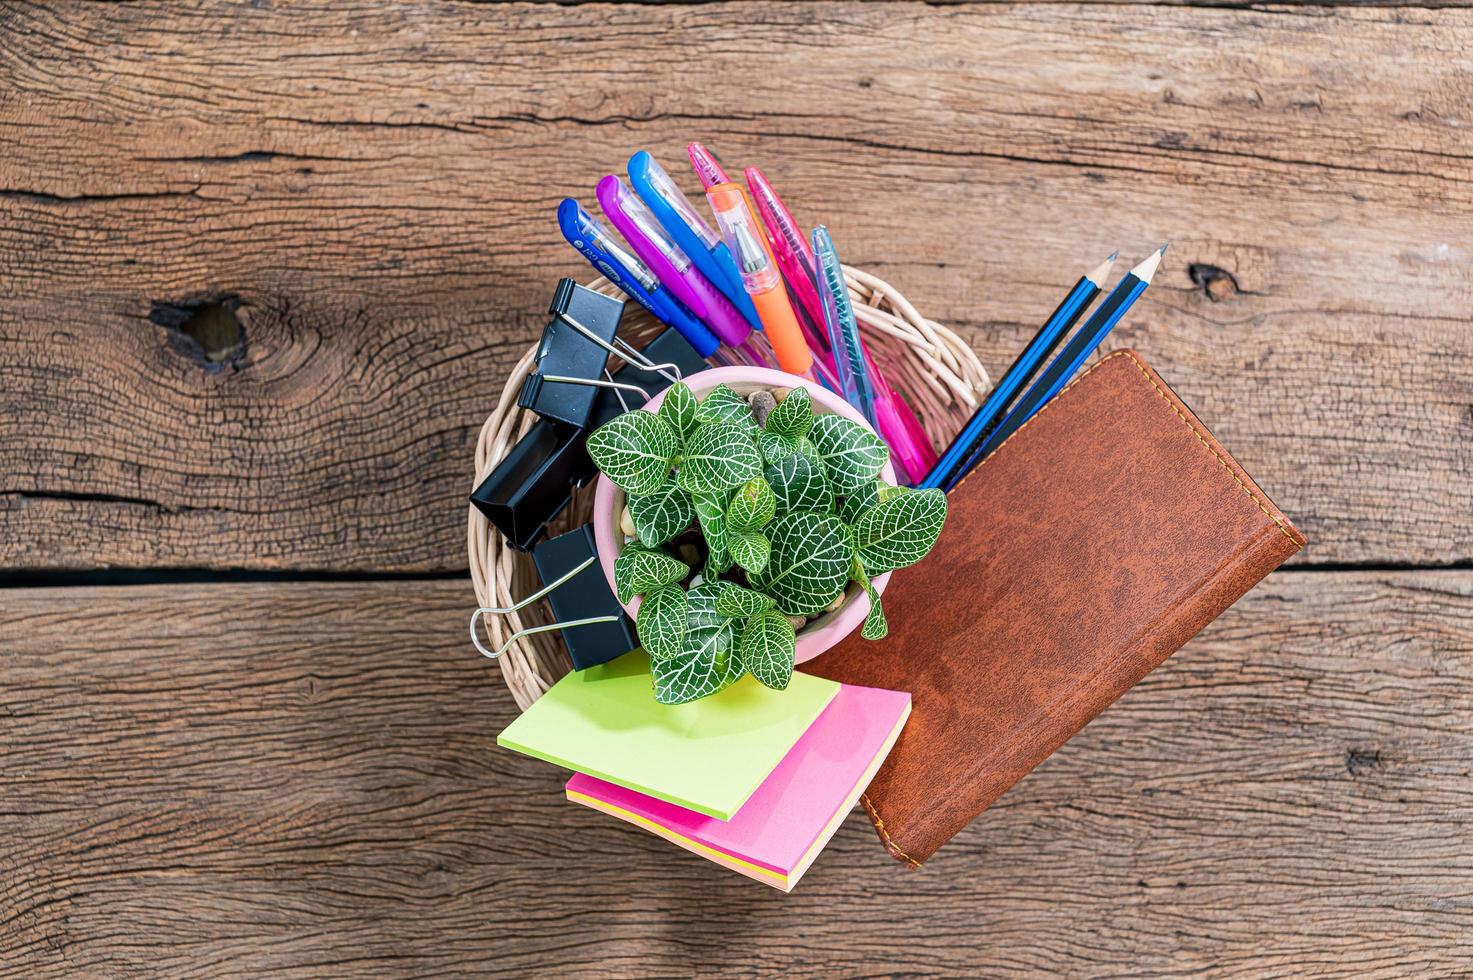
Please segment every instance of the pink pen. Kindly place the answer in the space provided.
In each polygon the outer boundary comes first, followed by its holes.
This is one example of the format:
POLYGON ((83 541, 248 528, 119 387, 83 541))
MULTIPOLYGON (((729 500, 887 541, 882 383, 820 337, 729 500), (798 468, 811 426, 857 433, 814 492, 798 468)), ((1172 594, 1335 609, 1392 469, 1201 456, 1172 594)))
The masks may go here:
MULTIPOLYGON (((892 448, 899 475, 913 486, 923 480, 936 464, 938 457, 932 443, 908 405, 890 385, 869 351, 865 349, 862 354, 872 380, 877 427, 883 439, 892 448)), ((816 330, 809 316, 799 315, 799 322, 814 354, 815 366, 824 385, 832 391, 839 389, 834 373, 833 353, 822 333, 816 330)), ((807 313, 806 305, 800 304, 801 312, 807 313)))
MULTIPOLYGON (((798 225, 776 191, 758 168, 746 168, 744 175, 766 229, 768 239, 784 276, 807 316, 799 317, 805 339, 815 354, 816 363, 827 387, 834 391, 833 353, 821 325, 825 322, 822 303, 816 288, 816 261, 807 237, 798 230, 798 225)), ((869 352, 865 349, 864 358, 873 382, 876 419, 881 436, 891 446, 901 471, 915 484, 928 474, 938 458, 934 448, 909 407, 889 385, 869 352)), ((701 165, 696 163, 699 144, 691 144, 690 153, 698 173, 702 173, 701 165)))
POLYGON ((677 298, 725 343, 734 347, 741 345, 752 331, 750 324, 720 291, 696 269, 687 255, 671 240, 640 198, 629 190, 618 176, 611 174, 599 180, 596 191, 601 208, 634 251, 677 298))
MULTIPOLYGON (((913 485, 919 483, 934 467, 939 458, 929 438, 908 405, 889 384, 867 349, 864 353, 865 362, 871 375, 875 394, 874 404, 879 432, 894 453, 899 475, 913 485)), ((800 325, 814 355, 814 368, 824 386, 832 392, 840 388, 834 375, 833 354, 822 334, 816 331, 809 316, 799 315, 800 325)), ((807 313, 807 307, 800 303, 800 313, 807 313)))
MULTIPOLYGON (((816 287, 816 265, 807 237, 801 230, 779 196, 758 167, 749 167, 744 170, 745 179, 763 222, 778 265, 794 293, 816 323, 823 323, 823 306, 816 287)), ((826 340, 821 349, 827 351, 828 346, 826 340)), ((810 346, 814 338, 809 337, 810 346)))
POLYGON ((910 477, 911 484, 919 484, 935 466, 939 458, 933 445, 908 405, 890 386, 878 366, 866 350, 865 359, 870 370, 875 389, 875 408, 881 435, 894 451, 901 469, 910 477))
POLYGON ((717 158, 699 142, 691 142, 687 148, 689 157, 693 167, 704 188, 708 189, 714 186, 731 182, 717 158))

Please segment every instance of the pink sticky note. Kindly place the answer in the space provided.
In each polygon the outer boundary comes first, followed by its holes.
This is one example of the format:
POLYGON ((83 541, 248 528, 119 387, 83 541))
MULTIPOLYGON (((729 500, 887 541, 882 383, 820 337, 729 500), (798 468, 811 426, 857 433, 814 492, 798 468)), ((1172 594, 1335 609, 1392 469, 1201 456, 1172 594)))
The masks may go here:
POLYGON ((760 786, 730 820, 723 821, 578 772, 566 785, 567 798, 644 828, 714 862, 787 892, 792 889, 844 820, 888 754, 910 713, 910 694, 843 684, 834 698, 760 786))

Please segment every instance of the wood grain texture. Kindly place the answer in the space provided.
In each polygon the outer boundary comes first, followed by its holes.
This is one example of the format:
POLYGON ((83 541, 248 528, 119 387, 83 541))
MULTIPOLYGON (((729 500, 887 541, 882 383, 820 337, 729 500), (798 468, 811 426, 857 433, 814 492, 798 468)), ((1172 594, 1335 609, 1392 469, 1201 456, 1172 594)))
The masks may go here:
POLYGON ((473 440, 510 364, 532 341, 555 277, 587 271, 558 238, 551 210, 644 146, 675 166, 686 138, 704 138, 733 160, 764 163, 805 222, 827 221, 849 261, 884 274, 932 317, 959 326, 992 367, 1004 366, 1077 273, 1117 246, 1131 256, 1174 243, 1155 286, 1110 343, 1138 346, 1310 537, 1300 562, 1451 563, 1473 558, 1473 330, 1472 14, 1465 10, 1307 8, 1244 10, 1023 5, 407 6, 340 1, 303 7, 4 6, 0 25, 0 563, 13 568, 173 567, 424 570, 461 569, 473 440), (212 365, 164 322, 206 296, 238 304, 245 348, 212 365))
POLYGON ((6 665, 0 700, 0 973, 30 976, 427 975, 1006 975, 1403 976, 1459 973, 1473 947, 1473 572, 1277 573, 984 814, 916 874, 893 862, 856 814, 789 898, 562 799, 559 771, 493 746, 512 709, 495 669, 474 654, 463 635, 470 591, 460 582, 244 585, 9 591, 0 627, 6 665))

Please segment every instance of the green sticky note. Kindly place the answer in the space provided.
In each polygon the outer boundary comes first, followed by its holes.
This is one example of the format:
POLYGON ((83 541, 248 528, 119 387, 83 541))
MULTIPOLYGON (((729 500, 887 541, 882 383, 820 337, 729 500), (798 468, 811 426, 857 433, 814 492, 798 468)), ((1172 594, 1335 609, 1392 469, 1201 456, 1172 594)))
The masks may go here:
POLYGON ((499 745, 722 820, 730 820, 839 691, 837 682, 795 672, 787 689, 775 692, 748 676, 715 695, 677 706, 655 703, 648 656, 640 649, 610 662, 566 675, 498 736, 499 745))

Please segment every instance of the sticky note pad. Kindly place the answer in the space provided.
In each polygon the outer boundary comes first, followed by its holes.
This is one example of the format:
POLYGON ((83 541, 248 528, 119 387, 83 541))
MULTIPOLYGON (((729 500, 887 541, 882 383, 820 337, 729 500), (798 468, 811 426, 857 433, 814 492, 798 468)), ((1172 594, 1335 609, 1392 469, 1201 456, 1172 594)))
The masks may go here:
POLYGON ((574 775, 565 788, 569 799, 632 823, 727 868, 790 892, 841 824, 888 755, 910 713, 911 697, 906 693, 843 684, 837 695, 732 819, 723 821, 585 774, 574 775))
POLYGON ((838 693, 837 682, 795 672, 786 691, 771 691, 749 675, 719 693, 682 706, 655 703, 648 656, 637 649, 610 662, 567 674, 498 736, 499 745, 712 817, 730 820, 838 693))

